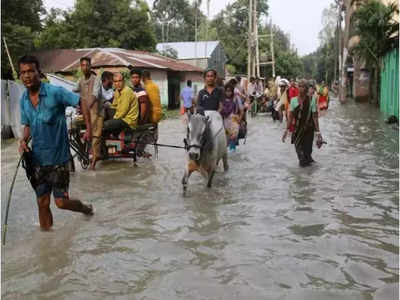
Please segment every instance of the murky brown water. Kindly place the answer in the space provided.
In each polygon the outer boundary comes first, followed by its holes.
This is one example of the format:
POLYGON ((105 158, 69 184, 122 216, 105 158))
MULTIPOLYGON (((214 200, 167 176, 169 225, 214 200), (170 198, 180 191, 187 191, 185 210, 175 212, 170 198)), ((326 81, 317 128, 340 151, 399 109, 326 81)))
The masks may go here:
MULTIPOLYGON (((239 152, 230 156, 230 172, 216 174, 213 188, 209 190, 199 175, 191 176, 187 197, 182 196, 181 178, 184 164, 184 150, 161 148, 158 160, 140 162, 138 168, 133 168, 125 161, 102 163, 96 173, 79 170, 71 179, 71 195, 95 205, 95 216, 89 219, 82 215, 58 210, 52 202, 55 224, 53 232, 44 233, 39 230, 36 205, 31 189, 21 171, 17 179, 10 213, 7 243, 2 249, 2 299, 297 299, 398 299, 399 265, 398 131, 385 124, 380 113, 367 105, 350 104, 343 106, 333 103, 328 115, 321 120, 321 130, 329 144, 321 150, 313 150, 318 164, 307 169, 299 169, 292 144, 281 144, 282 125, 262 116, 250 120, 247 144, 239 147, 239 152)), ((3 214, 8 191, 17 158, 15 143, 2 143, 2 202, 3 214)), ((160 142, 182 144, 183 126, 179 119, 161 122, 160 142)))

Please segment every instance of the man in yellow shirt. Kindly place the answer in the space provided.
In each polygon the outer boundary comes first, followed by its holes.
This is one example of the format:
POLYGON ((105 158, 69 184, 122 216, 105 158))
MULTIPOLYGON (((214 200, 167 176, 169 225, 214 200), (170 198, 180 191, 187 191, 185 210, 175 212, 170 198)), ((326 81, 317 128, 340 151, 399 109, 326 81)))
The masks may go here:
POLYGON ((149 98, 150 102, 150 122, 153 123, 157 123, 161 120, 162 116, 162 112, 160 96, 160 92, 158 87, 151 79, 151 75, 149 71, 144 71, 142 75, 144 86, 149 98))
POLYGON ((128 128, 133 129, 137 127, 138 117, 139 114, 138 101, 136 96, 132 89, 125 85, 125 83, 122 74, 119 72, 114 74, 113 79, 115 90, 114 99, 111 108, 114 108, 116 111, 114 115, 113 119, 109 120, 104 123, 104 128, 103 132, 106 137, 111 133, 117 136, 123 129, 128 128))

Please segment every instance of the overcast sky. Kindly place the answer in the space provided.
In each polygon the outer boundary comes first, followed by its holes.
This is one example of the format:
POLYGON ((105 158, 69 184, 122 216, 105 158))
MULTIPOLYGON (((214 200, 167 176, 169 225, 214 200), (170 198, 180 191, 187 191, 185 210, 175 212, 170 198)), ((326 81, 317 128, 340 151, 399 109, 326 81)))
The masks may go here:
MULTIPOLYGON (((334 0, 309 0, 305 1, 293 0, 268 0, 270 8, 269 13, 273 23, 277 25, 285 32, 290 34, 291 41, 298 50, 299 55, 308 54, 316 50, 319 45, 318 34, 322 27, 321 16, 323 9, 329 6, 334 0)), ((46 9, 53 7, 66 9, 73 7, 75 0, 43 0, 46 9)), ((229 3, 234 0, 210 0, 210 19, 214 16, 229 3)), ((206 0, 203 1, 201 8, 204 14, 207 14, 206 0)), ((146 0, 151 5, 154 0, 146 0)), ((188 0, 192 2, 194 0, 188 0)))

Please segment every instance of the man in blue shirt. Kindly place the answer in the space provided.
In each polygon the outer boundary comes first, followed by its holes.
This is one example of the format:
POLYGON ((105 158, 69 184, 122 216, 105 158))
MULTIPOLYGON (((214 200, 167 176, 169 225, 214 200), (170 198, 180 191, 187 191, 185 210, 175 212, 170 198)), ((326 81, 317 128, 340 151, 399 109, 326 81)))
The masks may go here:
MULTIPOLYGON (((81 201, 69 199, 68 189, 69 185, 69 174, 68 163, 70 159, 70 154, 65 112, 66 106, 76 106, 80 104, 79 97, 63 88, 40 82, 40 69, 38 60, 32 56, 23 56, 19 61, 20 78, 27 89, 23 94, 20 100, 21 112, 21 124, 25 125, 23 137, 19 149, 20 153, 32 151, 34 171, 31 183, 36 193, 39 211, 39 220, 41 229, 48 231, 53 224, 53 219, 50 207, 50 195, 52 191, 58 208, 81 212, 87 215, 93 215, 93 209, 91 205, 84 205, 81 201), (27 147, 27 140, 32 136, 32 150, 27 147)), ((85 104, 81 102, 81 109, 83 113, 87 128, 84 139, 91 140, 91 131, 89 111, 85 104)))
POLYGON ((192 81, 190 80, 187 81, 187 86, 181 90, 181 98, 183 102, 184 111, 187 112, 189 112, 193 114, 194 111, 193 106, 194 92, 192 88, 192 81))

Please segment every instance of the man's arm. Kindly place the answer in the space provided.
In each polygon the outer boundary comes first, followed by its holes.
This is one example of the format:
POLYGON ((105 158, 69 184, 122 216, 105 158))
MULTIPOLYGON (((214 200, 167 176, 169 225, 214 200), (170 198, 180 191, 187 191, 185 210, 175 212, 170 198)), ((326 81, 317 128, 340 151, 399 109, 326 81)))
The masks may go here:
POLYGON ((27 125, 25 125, 23 131, 23 136, 21 140, 20 139, 19 152, 21 155, 24 152, 29 152, 29 149, 27 145, 28 140, 30 137, 30 127, 27 125))
POLYGON ((148 114, 148 106, 149 100, 147 95, 141 95, 138 99, 140 107, 140 120, 146 123, 148 122, 147 118, 148 114))
POLYGON ((223 109, 223 103, 225 96, 225 92, 223 88, 218 89, 220 90, 219 100, 218 111, 220 114, 223 109))
POLYGON ((81 98, 79 102, 80 104, 80 109, 81 109, 86 126, 86 130, 84 135, 84 139, 89 141, 92 139, 91 122, 90 116, 89 109, 84 101, 83 102, 81 98))
POLYGON ((287 127, 282 137, 282 142, 284 143, 289 131, 291 125, 293 121, 293 114, 291 110, 289 108, 287 118, 287 127))
POLYGON ((92 94, 89 98, 89 106, 88 104, 89 109, 89 111, 98 100, 97 97, 96 97, 93 95, 92 94))
POLYGON ((79 79, 75 84, 73 90, 71 91, 79 93, 80 91, 80 83, 81 79, 79 79))
POLYGON ((319 134, 320 134, 319 126, 318 113, 319 112, 313 112, 312 115, 313 120, 315 128, 316 133, 319 134))
POLYGON ((94 82, 93 85, 92 93, 89 98, 89 109, 91 109, 96 102, 97 101, 99 100, 101 92, 102 83, 100 78, 98 77, 97 77, 94 82))

